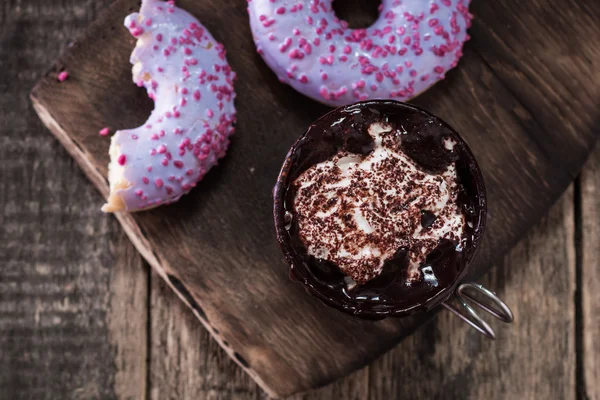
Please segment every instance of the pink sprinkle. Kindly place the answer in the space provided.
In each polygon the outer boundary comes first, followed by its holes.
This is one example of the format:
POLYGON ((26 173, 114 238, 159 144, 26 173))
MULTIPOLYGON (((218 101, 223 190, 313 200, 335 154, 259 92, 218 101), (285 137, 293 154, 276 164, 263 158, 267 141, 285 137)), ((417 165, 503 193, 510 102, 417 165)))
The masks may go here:
POLYGON ((162 179, 160 178, 156 178, 155 181, 155 187, 156 185, 157 189, 161 189, 162 188, 164 183, 162 179))
POLYGON ((325 99, 329 99, 329 93, 326 87, 322 86, 324 87, 321 87, 320 92, 321 97, 325 99))
POLYGON ((118 164, 122 166, 125 165, 126 161, 126 156, 122 154, 118 157, 118 164))
POLYGON ((156 40, 159 42, 161 42, 163 39, 162 33, 161 35, 160 33, 156 35, 156 40))
POLYGON ((58 74, 58 81, 63 82, 69 77, 69 75, 67 71, 63 71, 58 74))
POLYGON ((167 149, 166 146, 161 144, 157 149, 158 153, 162 154, 166 153, 167 149))
POLYGON ((143 177, 142 180, 144 184, 148 184, 149 183, 149 179, 147 177, 143 177))
POLYGON ((280 44, 279 49, 282 53, 287 51, 289 47, 292 43, 292 39, 290 38, 286 38, 283 43, 280 44))
POLYGON ((177 161, 173 161, 175 162, 173 163, 175 167, 179 169, 183 168, 184 164, 182 161, 176 160, 177 161))
POLYGON ((153 19, 149 18, 145 20, 145 25, 148 27, 152 25, 152 20, 153 19))
POLYGON ((108 127, 104 127, 106 128, 102 128, 99 132, 99 135, 102 136, 107 136, 109 133, 109 129, 108 127))
POLYGON ((201 94, 199 90, 196 90, 193 95, 194 99, 197 101, 199 101, 201 98, 201 94))
POLYGON ((185 47, 184 52, 186 55, 190 55, 192 54, 192 50, 188 48, 186 48, 185 47))
POLYGON ((293 49, 288 53, 288 57, 292 59, 301 59, 304 57, 302 53, 297 49, 295 49, 297 48, 293 49))
POLYGON ((279 7, 276 11, 276 13, 281 15, 285 13, 285 7, 279 7))
POLYGON ((144 29, 140 27, 136 27, 131 30, 131 34, 136 38, 140 36, 144 33, 144 29))
POLYGON ((214 116, 214 112, 210 109, 208 109, 207 112, 206 111, 208 117, 211 118, 214 116))

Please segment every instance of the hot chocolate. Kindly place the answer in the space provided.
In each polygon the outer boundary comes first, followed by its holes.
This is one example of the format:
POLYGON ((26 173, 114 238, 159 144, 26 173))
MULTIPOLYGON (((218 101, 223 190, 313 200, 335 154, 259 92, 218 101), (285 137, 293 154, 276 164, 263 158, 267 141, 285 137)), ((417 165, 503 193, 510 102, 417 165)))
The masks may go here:
POLYGON ((450 289, 464 276, 483 232, 485 208, 485 192, 481 175, 472 155, 458 134, 439 119, 415 107, 391 101, 371 101, 337 109, 316 121, 291 149, 275 189, 275 219, 279 241, 291 267, 291 276, 305 283, 310 291, 329 304, 358 315, 374 317, 390 315, 402 315, 438 304, 450 295, 450 289))

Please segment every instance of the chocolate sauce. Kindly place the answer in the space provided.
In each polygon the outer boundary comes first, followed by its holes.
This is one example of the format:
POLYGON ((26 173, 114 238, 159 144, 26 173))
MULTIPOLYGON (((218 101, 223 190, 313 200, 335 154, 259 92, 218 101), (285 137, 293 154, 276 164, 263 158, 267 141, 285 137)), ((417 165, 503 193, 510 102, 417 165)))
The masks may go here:
MULTIPOLYGON (((414 106, 392 101, 369 101, 336 109, 314 122, 294 145, 287 156, 274 190, 274 215, 278 241, 291 267, 290 276, 304 283, 310 292, 328 304, 355 315, 367 318, 382 318, 386 316, 403 316, 418 310, 429 309, 445 300, 465 274, 483 235, 486 209, 485 190, 481 173, 472 154, 466 144, 452 128, 436 117, 414 106), (440 240, 436 248, 429 253, 420 267, 421 277, 418 281, 409 281, 405 272, 409 264, 406 247, 398 249, 393 257, 385 261, 381 274, 365 284, 348 288, 345 276, 335 264, 309 255, 300 237, 298 224, 294 216, 294 180, 313 165, 326 161, 341 151, 363 155, 369 154, 375 147, 367 129, 375 122, 385 122, 402 132, 401 150, 425 171, 437 174, 443 172, 451 163, 455 163, 459 185, 458 202, 467 223, 460 243, 444 239, 440 240), (454 145, 447 147, 444 142, 449 139, 454 145)), ((430 211, 422 210, 421 223, 424 229, 434 223, 436 216, 430 211)))

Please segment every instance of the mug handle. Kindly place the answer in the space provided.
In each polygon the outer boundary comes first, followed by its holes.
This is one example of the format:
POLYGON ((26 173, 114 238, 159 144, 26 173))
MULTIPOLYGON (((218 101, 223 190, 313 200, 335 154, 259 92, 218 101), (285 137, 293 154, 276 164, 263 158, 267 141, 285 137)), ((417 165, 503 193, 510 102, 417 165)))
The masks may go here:
POLYGON ((454 296, 466 312, 462 312, 455 306, 448 304, 448 300, 442 303, 442 305, 478 331, 490 339, 495 340, 495 332, 479 315, 475 309, 471 306, 467 300, 469 300, 483 310, 505 323, 512 323, 514 319, 513 313, 510 309, 495 293, 476 283, 461 283, 455 291, 454 296), (489 303, 484 303, 469 294, 469 290, 477 292, 489 303), (493 308, 492 304, 497 306, 493 308))

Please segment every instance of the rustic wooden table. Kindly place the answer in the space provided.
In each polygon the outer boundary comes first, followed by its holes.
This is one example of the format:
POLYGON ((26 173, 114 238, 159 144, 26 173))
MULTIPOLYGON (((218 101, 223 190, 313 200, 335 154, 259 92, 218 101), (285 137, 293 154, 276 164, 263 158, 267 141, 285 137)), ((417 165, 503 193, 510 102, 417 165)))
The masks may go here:
MULTIPOLYGON (((110 0, 3 0, 0 15, 0 399, 177 398, 203 398, 257 399, 267 397, 224 353, 185 306, 147 266, 124 235, 115 218, 98 213, 99 195, 59 144, 42 125, 32 109, 27 96, 32 86, 63 48, 74 39, 110 0)), ((500 328, 497 342, 488 342, 447 313, 440 314, 403 343, 365 369, 327 387, 296 398, 319 399, 423 399, 427 398, 512 399, 600 399, 600 268, 600 148, 595 151, 580 176, 547 215, 483 282, 500 290, 500 294, 514 309, 516 325, 500 328)))

